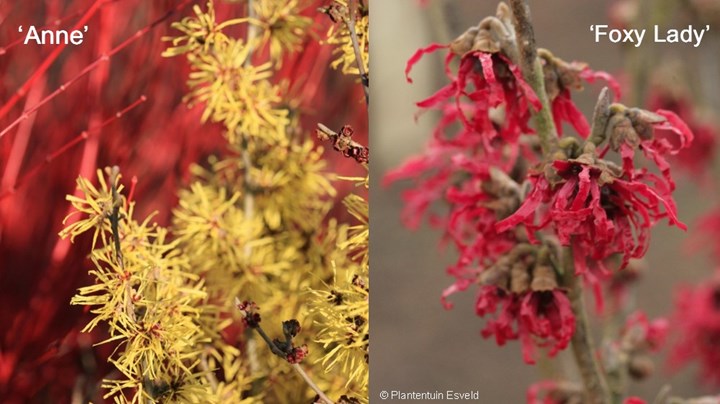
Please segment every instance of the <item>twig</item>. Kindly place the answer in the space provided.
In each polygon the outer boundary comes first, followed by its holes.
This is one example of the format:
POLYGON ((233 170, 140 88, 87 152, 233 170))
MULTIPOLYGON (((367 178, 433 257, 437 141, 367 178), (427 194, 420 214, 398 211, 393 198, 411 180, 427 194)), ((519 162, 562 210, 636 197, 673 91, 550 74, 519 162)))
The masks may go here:
MULTIPOLYGON (((253 165, 251 155, 248 149, 248 135, 243 138, 243 146, 241 156, 243 162, 244 172, 243 177, 244 181, 243 198, 243 213, 246 220, 251 221, 255 213, 255 201, 252 188, 252 179, 251 170, 253 165)), ((257 356, 257 344, 250 337, 247 352, 247 357, 251 371, 259 371, 260 365, 257 356)), ((247 28, 247 47, 252 46, 252 42, 257 36, 257 27, 252 23, 248 23, 247 28)), ((255 20, 255 15, 253 4, 253 0, 247 0, 247 16, 248 20, 255 20)), ((251 243, 246 242, 243 251, 244 258, 248 260, 252 253, 252 248, 251 243)), ((243 64, 246 68, 250 66, 252 62, 252 56, 253 50, 250 49, 249 55, 243 64)), ((248 239, 252 232, 252 226, 247 226, 248 239)))
POLYGON ((101 133, 100 129, 119 119, 128 112, 146 101, 147 97, 141 94, 141 97, 130 105, 119 111, 104 121, 96 128, 91 128, 82 132, 56 150, 56 151, 45 156, 44 160, 30 169, 11 187, 0 189, 0 201, 13 194, 20 186, 39 173, 42 167, 50 163, 76 145, 92 137, 89 132, 94 129, 97 134, 101 133))
POLYGON ((369 148, 351 139, 354 132, 350 125, 344 125, 339 132, 334 132, 322 123, 318 123, 316 132, 321 140, 331 141, 333 149, 342 153, 344 157, 351 158, 361 164, 369 164, 369 148))
MULTIPOLYGON (((321 400, 328 404, 334 404, 314 382, 299 364, 295 363, 291 365, 300 375, 310 388, 317 393, 321 400)), ((274 354, 286 360, 288 353, 278 347, 274 341, 273 342, 258 323, 258 325, 251 327, 256 330, 274 354)))
MULTIPOLYGON (((310 377, 298 363, 294 363, 292 366, 308 385, 320 398, 324 402, 327 404, 334 404, 314 382, 310 377)), ((278 347, 267 335, 261 327, 258 324, 254 329, 257 331, 273 353, 274 354, 284 359, 287 359, 287 353, 278 347)))
POLYGON ((119 227, 120 218, 119 211, 121 203, 121 199, 118 193, 116 184, 119 173, 119 169, 117 166, 113 166, 110 170, 109 176, 109 180, 111 184, 112 200, 112 211, 109 217, 116 255, 117 264, 124 270, 124 265, 120 242, 119 227))
POLYGON ((573 255, 571 248, 565 248, 563 260, 563 285, 568 288, 571 306, 576 319, 575 331, 572 337, 572 344, 573 352, 585 386, 588 404, 611 404, 610 392, 600 365, 596 359, 593 341, 590 333, 587 315, 584 305, 582 287, 573 269, 574 264, 573 255))
POLYGON ((350 0, 348 4, 348 16, 344 20, 349 31, 351 40, 353 47, 358 68, 366 100, 366 104, 369 104, 369 77, 367 72, 365 69, 361 51, 359 45, 359 41, 355 27, 355 18, 357 11, 357 0, 350 0))
POLYGON ((545 90, 544 77, 541 61, 537 56, 537 51, 533 27, 531 21, 529 6, 526 0, 509 0, 514 18, 514 24, 520 56, 521 69, 525 79, 534 90, 541 103, 541 109, 535 116, 537 130, 544 156, 550 156, 557 146, 558 138, 547 94, 545 90))
POLYGON ((206 378, 210 384, 213 391, 217 391, 218 385, 218 381, 213 371, 209 367, 207 355, 204 351, 201 355, 200 366, 201 370, 205 373, 206 378))
MULTIPOLYGON (((0 181, 0 190, 14 188, 23 162, 26 156, 25 156, 36 115, 34 113, 29 115, 28 119, 20 125, 13 142, 2 177, 0 181)), ((45 80, 37 82, 31 89, 25 104, 26 109, 40 100, 45 89, 45 80)))
POLYGON ((309 386, 317 393, 321 400, 328 404, 334 404, 332 400, 330 400, 314 382, 299 364, 293 364, 292 366, 300 375, 309 386))
MULTIPOLYGON (((244 215, 247 220, 252 220, 254 215, 255 205, 254 196, 251 187, 252 176, 251 175, 252 161, 250 153, 248 149, 248 136, 245 136, 244 145, 242 152, 242 157, 244 168, 244 180, 243 211, 244 215)), ((257 27, 253 24, 248 24, 247 33, 247 46, 250 47, 257 36, 257 27)), ((255 15, 253 5, 253 0, 247 0, 247 18, 251 20, 255 19, 255 15)), ((252 250, 250 243, 246 243, 244 250, 245 259, 248 259, 251 254, 252 250)), ((246 68, 250 66, 252 62, 252 57, 253 49, 250 49, 249 55, 244 62, 246 68)), ((248 234, 251 234, 251 226, 248 226, 248 234)))

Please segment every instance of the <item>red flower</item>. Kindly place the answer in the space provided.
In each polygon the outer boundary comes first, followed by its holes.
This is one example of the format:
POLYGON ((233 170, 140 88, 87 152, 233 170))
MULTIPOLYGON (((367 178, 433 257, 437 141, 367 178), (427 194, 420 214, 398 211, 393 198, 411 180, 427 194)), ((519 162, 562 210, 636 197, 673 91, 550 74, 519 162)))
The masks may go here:
POLYGON ((565 293, 557 288, 549 291, 533 291, 528 293, 523 297, 520 308, 520 336, 523 346, 523 353, 525 361, 529 363, 534 363, 534 345, 538 339, 545 342, 538 343, 538 346, 550 346, 550 357, 567 347, 575 330, 575 318, 572 311, 570 302, 565 293))
MULTIPOLYGON (((477 51, 468 52, 461 56, 457 76, 449 72, 449 64, 456 55, 449 50, 446 60, 446 73, 451 82, 426 99, 417 103, 418 107, 425 109, 441 109, 454 104, 458 119, 468 129, 486 138, 486 146, 497 135, 510 142, 514 142, 521 133, 533 133, 528 124, 531 115, 529 109, 540 110, 541 103, 531 88, 523 79, 518 67, 502 54, 477 51), (505 106, 505 117, 503 122, 493 122, 489 114, 492 108, 505 106), (464 101, 472 101, 467 106, 464 101)), ((434 44, 419 50, 409 59, 405 72, 408 83, 412 81, 409 74, 414 64, 418 62, 423 55, 448 47, 443 45, 434 44)))
MULTIPOLYGON (((694 140, 690 146, 679 151, 673 158, 679 166, 685 169, 696 179, 706 179, 717 148, 718 134, 718 128, 700 120, 697 115, 691 102, 687 98, 657 87, 649 96, 648 107, 653 110, 658 109, 672 111, 685 122, 694 135, 694 140)), ((678 140, 671 137, 666 137, 667 141, 671 143, 674 149, 679 150, 678 140)))
POLYGON ((720 386, 720 272, 716 272, 714 279, 693 288, 685 287, 678 290, 675 301, 676 309, 673 319, 674 328, 680 331, 680 335, 673 349, 669 363, 671 367, 678 368, 695 361, 699 362, 701 372, 700 376, 702 381, 711 385, 720 386))
POLYGON ((532 173, 529 179, 533 188, 520 208, 512 215, 496 224, 496 231, 503 232, 521 224, 525 225, 529 238, 533 240, 535 231, 552 227, 562 245, 572 246, 576 273, 582 275, 594 286, 598 303, 601 309, 601 295, 598 281, 609 275, 602 261, 616 252, 623 255, 621 268, 626 266, 630 258, 641 258, 648 248, 650 227, 662 218, 668 217, 670 223, 686 230, 685 225, 677 219, 675 205, 668 190, 662 188, 651 174, 638 173, 633 180, 625 180, 617 177, 616 167, 604 165, 602 161, 591 162, 582 158, 564 161, 560 159, 552 163, 552 182, 545 173, 532 173), (655 189, 641 181, 645 177, 659 187, 655 189))
POLYGON ((572 101, 571 96, 571 90, 579 91, 583 89, 583 82, 593 83, 598 79, 606 81, 612 89, 617 100, 621 97, 620 85, 609 73, 591 70, 587 64, 580 62, 566 62, 544 49, 539 49, 538 54, 543 62, 543 71, 545 79, 546 92, 552 105, 552 113, 558 135, 563 135, 563 128, 562 123, 565 121, 571 124, 580 137, 586 138, 590 135, 591 129, 585 117, 572 101))
POLYGON ((476 303, 476 312, 480 317, 491 316, 481 333, 484 338, 494 336, 498 345, 502 346, 509 340, 520 339, 522 346, 523 358, 525 362, 531 364, 535 363, 535 347, 549 347, 549 355, 553 356, 567 347, 574 332, 575 326, 575 318, 572 312, 569 300, 563 291, 556 289, 544 291, 535 291, 529 290, 521 294, 513 293, 493 285, 487 285, 480 288, 476 303))
POLYGON ((623 106, 618 106, 615 112, 611 106, 611 113, 615 114, 610 120, 611 125, 608 129, 610 133, 609 147, 621 154, 625 172, 632 175, 636 172, 634 165, 634 155, 637 148, 641 149, 646 158, 653 161, 661 172, 670 191, 674 190, 675 185, 670 173, 670 165, 664 156, 677 154, 680 150, 689 147, 692 143, 694 136, 687 124, 674 113, 667 110, 656 110, 655 113, 635 108, 628 109, 623 106), (656 130, 663 131, 669 131, 677 135, 677 140, 673 144, 664 132, 661 136, 655 136, 656 130))
POLYGON ((637 311, 627 317, 625 325, 620 336, 633 339, 630 343, 634 349, 648 350, 652 352, 658 351, 664 344, 668 333, 669 325, 669 321, 664 318, 659 318, 652 321, 649 321, 645 313, 637 311))

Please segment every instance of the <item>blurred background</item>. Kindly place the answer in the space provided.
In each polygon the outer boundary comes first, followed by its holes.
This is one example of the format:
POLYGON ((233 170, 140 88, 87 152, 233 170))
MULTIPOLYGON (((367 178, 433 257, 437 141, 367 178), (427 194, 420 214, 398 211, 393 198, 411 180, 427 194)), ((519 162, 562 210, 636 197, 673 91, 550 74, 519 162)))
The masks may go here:
MULTIPOLYGON (((475 290, 453 295, 454 309, 445 311, 439 300, 442 290, 454 282, 444 269, 456 259, 452 245, 445 251, 438 247, 441 234, 426 225, 414 233, 403 227, 400 220, 402 205, 400 192, 410 186, 406 181, 384 189, 381 185, 383 174, 424 149, 438 116, 431 112, 414 119, 418 110, 413 103, 428 97, 447 82, 443 72, 443 51, 423 58, 413 69, 413 84, 408 84, 403 77, 407 59, 418 49, 434 42, 447 43, 488 15, 495 15, 496 1, 430 0, 424 5, 416 0, 398 0, 372 3, 371 16, 372 36, 371 69, 373 73, 370 130, 373 153, 371 205, 371 262, 373 286, 371 304, 372 334, 371 401, 377 400, 379 391, 432 392, 480 390, 482 403, 524 403, 527 386, 545 377, 540 367, 523 363, 519 342, 511 341, 503 348, 479 335, 485 321, 474 314, 475 290)), ((686 92, 698 107, 698 115, 709 121, 717 117, 720 73, 720 26, 716 24, 720 2, 666 1, 619 2, 558 0, 550 2, 530 1, 537 43, 564 60, 586 61, 592 69, 614 73, 626 89, 633 76, 639 78, 621 102, 634 106, 636 100, 646 101, 655 80, 686 92), (595 43, 589 26, 596 24, 651 27, 654 23, 681 29, 691 24, 712 26, 698 49, 686 44, 650 44, 651 28, 641 49, 607 42, 595 43)), ((637 287, 635 304, 652 318, 672 313, 674 292, 678 284, 698 282, 709 277, 713 267, 702 248, 720 241, 700 237, 699 252, 688 253, 689 237, 697 233, 701 216, 717 204, 717 187, 712 175, 700 174, 696 170, 680 168, 673 171, 678 187, 675 194, 680 218, 690 227, 687 233, 660 223, 653 230, 650 250, 646 258, 647 269, 637 287)), ((675 396, 692 397, 720 391, 697 383, 695 365, 676 373, 667 372, 663 353, 656 361, 657 371, 648 381, 632 384, 630 392, 652 402, 662 387, 669 384, 675 396)), ((572 94, 576 103, 589 118, 601 86, 588 84, 583 92, 572 94)), ((558 360, 579 380, 571 355, 560 355, 558 360)), ((708 156, 701 169, 719 174, 717 164, 708 156)), ((702 146, 710 153, 711 143, 702 146)))

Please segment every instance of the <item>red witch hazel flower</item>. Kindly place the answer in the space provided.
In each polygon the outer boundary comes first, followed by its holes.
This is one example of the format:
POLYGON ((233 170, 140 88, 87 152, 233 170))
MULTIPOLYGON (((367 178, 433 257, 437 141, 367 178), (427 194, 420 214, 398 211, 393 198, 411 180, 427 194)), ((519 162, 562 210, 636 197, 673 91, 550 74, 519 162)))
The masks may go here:
POLYGON ((618 82, 607 72, 591 70, 587 64, 580 62, 566 62, 556 57, 550 52, 544 49, 538 49, 538 55, 543 64, 543 71, 545 78, 545 86, 548 97, 552 104, 552 113, 558 134, 563 135, 562 125, 564 121, 570 123, 581 138, 588 138, 591 128, 585 117, 572 102, 570 90, 583 90, 583 81, 592 83, 599 79, 606 81, 612 89, 616 99, 621 98, 621 91, 618 82))
POLYGON ((677 218, 676 207, 671 193, 674 185, 663 155, 674 150, 664 147, 664 143, 653 136, 653 129, 670 130, 682 136, 682 145, 687 147, 693 136, 681 120, 668 111, 660 111, 656 114, 647 111, 627 108, 619 104, 608 105, 607 92, 604 91, 596 111, 595 132, 581 148, 574 142, 561 142, 560 158, 548 163, 528 175, 533 189, 515 213, 496 224, 496 231, 502 232, 524 224, 530 240, 534 240, 534 232, 545 229, 552 229, 562 245, 572 247, 576 274, 583 276, 594 288, 598 309, 602 310, 601 281, 611 275, 603 262, 614 254, 622 254, 621 268, 625 267, 631 258, 642 258, 648 249, 650 228, 661 219, 668 218, 669 223, 685 230, 686 226, 677 218), (632 160, 636 146, 655 161, 663 174, 663 179, 645 169, 635 169, 632 160), (623 158, 623 167, 602 158, 609 149, 619 151, 623 158), (609 143, 600 153, 595 149, 607 139, 609 143))
POLYGON ((720 271, 717 271, 713 279, 695 287, 685 287, 680 289, 675 300, 676 310, 673 319, 674 328, 680 330, 680 335, 673 348, 669 363, 672 368, 676 369, 686 365, 691 362, 698 362, 701 370, 700 377, 703 382, 710 385, 720 386, 720 271))
POLYGON ((518 339, 522 342, 523 359, 528 363, 535 363, 535 346, 549 347, 549 355, 553 356, 568 345, 575 329, 575 318, 572 312, 570 302, 564 291, 558 287, 557 275, 551 264, 551 247, 547 246, 537 248, 528 244, 519 244, 508 253, 497 260, 496 264, 483 271, 479 277, 480 287, 476 303, 476 313, 482 317, 491 316, 481 333, 484 338, 494 336, 498 345, 504 345, 506 341, 518 339))
POLYGON ((493 149, 490 142, 497 136, 511 142, 517 140, 521 133, 531 133, 528 123, 531 116, 530 110, 539 110, 541 106, 538 98, 523 78, 517 65, 518 55, 509 8, 501 2, 497 11, 497 17, 487 17, 476 26, 469 29, 449 45, 434 44, 419 50, 409 60, 405 71, 408 82, 413 82, 409 75, 414 64, 418 62, 423 55, 442 49, 448 49, 446 60, 446 73, 451 82, 430 97, 417 103, 418 107, 425 109, 443 109, 447 106, 454 105, 457 117, 465 128, 482 137, 488 149, 493 149), (457 74, 450 73, 450 64, 455 57, 461 58, 457 74), (501 107, 504 112, 504 118, 492 119, 494 112, 501 107))

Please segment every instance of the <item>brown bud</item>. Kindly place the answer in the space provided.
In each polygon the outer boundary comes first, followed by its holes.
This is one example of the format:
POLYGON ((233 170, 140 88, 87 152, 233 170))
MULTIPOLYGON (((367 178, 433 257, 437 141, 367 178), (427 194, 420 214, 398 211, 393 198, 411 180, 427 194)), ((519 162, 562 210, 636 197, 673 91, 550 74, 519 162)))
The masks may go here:
POLYGON ((615 151, 618 151, 625 142, 634 148, 638 147, 641 139, 633 127, 633 122, 623 113, 619 114, 615 114, 610 117, 606 130, 606 134, 609 140, 610 147, 615 151))
POLYGON ((449 47, 452 52, 457 55, 461 56, 471 51, 473 47, 474 42, 479 30, 478 27, 471 27, 462 34, 452 41, 449 47))
POLYGON ((563 88, 578 91, 583 90, 583 82, 579 74, 589 65, 579 62, 574 62, 568 63, 556 57, 556 62, 560 83, 563 88))
POLYGON ((287 339, 291 339, 295 337, 301 330, 301 326, 299 322, 295 319, 290 319, 292 320, 282 321, 283 332, 287 339))
POLYGON ((554 100, 561 92, 560 81, 558 73, 554 65, 547 59, 543 58, 544 63, 543 66, 543 71, 546 94, 547 94, 550 101, 554 100))
POLYGON ((479 51, 489 53, 497 53, 501 51, 502 47, 501 43, 496 39, 491 31, 487 29, 482 29, 478 31, 478 32, 473 41, 472 48, 471 50, 475 51, 479 51))
POLYGON ((530 277, 527 264, 523 261, 519 260, 512 265, 510 272, 510 288, 511 292, 518 294, 522 293, 528 290, 530 283, 530 277))
POLYGON ((533 278, 530 287, 533 291, 550 291, 558 287, 557 278, 556 274, 553 268, 549 265, 544 264, 540 264, 535 267, 533 273, 533 278))
MULTIPOLYGON (((346 395, 342 395, 344 396, 341 396, 338 402, 338 404, 360 404, 360 402, 357 398, 353 397, 350 397, 346 395)), ((316 401, 319 402, 323 402, 321 401, 316 401)))
POLYGON ((501 20, 503 23, 509 27, 512 27, 512 12, 510 8, 506 3, 501 1, 499 2, 496 10, 496 14, 497 18, 501 20))
POLYGON ((503 256, 492 266, 488 268, 479 275, 479 283, 482 285, 494 285, 503 288, 507 288, 508 279, 510 271, 510 264, 508 256, 503 256))
POLYGON ((628 112, 628 116, 632 123, 635 131, 642 140, 651 140, 654 136, 654 132, 653 125, 662 123, 666 121, 664 117, 648 111, 637 108, 631 108, 628 112))
POLYGON ((511 60, 513 56, 511 46, 514 46, 513 37, 509 28, 499 18, 490 16, 483 19, 477 26, 478 32, 474 40, 472 50, 490 53, 497 53, 503 51, 511 60))
POLYGON ((635 354, 632 355, 628 364, 628 371, 631 377, 636 380, 643 380, 650 376, 654 373, 655 367, 654 363, 651 358, 647 355, 643 354, 635 354))

